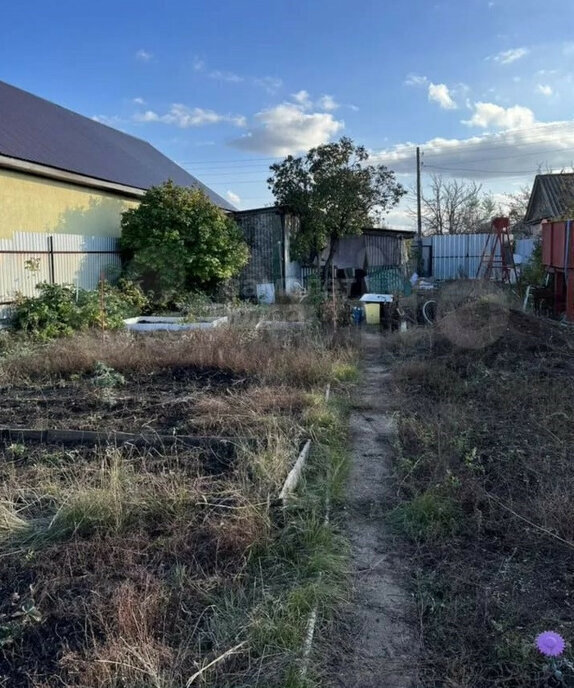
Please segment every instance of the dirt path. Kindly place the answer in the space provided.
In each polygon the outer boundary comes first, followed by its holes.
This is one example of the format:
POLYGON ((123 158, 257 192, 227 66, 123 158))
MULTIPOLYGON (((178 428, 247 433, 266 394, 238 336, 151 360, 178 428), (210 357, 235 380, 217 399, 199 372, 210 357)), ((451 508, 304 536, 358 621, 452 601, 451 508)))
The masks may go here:
POLYGON ((413 622, 415 617, 413 602, 406 589, 405 577, 407 564, 384 517, 392 491, 392 461, 396 424, 389 410, 388 373, 380 363, 381 336, 373 333, 362 333, 363 361, 363 380, 351 418, 352 446, 352 465, 348 494, 346 518, 352 558, 352 602, 345 615, 333 667, 331 686, 350 688, 411 688, 416 685, 416 657, 417 637, 413 622))

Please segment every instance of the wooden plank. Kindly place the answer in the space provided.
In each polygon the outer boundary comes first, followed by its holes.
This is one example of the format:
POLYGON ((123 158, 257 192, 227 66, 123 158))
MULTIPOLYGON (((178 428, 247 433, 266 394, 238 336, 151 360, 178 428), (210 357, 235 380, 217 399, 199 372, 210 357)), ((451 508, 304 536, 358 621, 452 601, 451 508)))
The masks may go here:
POLYGON ((302 450, 299 455, 295 464, 289 473, 285 481, 282 489, 280 493, 279 498, 284 501, 293 491, 298 483, 311 446, 311 440, 307 440, 302 450))
POLYGON ((254 438, 234 438, 210 436, 178 435, 168 435, 149 433, 132 433, 116 431, 98 431, 67 429, 52 429, 42 430, 14 427, 2 427, 0 431, 0 439, 12 442, 24 442, 28 441, 44 443, 83 445, 106 444, 118 445, 125 444, 132 444, 136 446, 162 446, 178 444, 188 447, 197 447, 236 446, 246 443, 250 444, 254 443, 254 438))

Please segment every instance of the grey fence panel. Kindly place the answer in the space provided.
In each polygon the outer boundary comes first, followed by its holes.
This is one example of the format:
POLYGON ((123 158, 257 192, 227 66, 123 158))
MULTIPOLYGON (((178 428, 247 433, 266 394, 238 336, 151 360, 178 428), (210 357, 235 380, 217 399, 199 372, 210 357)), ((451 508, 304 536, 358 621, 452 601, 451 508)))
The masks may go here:
MULTIPOLYGON (((481 233, 478 234, 444 235, 432 237, 432 274, 434 278, 447 280, 464 278, 476 279, 482 257, 485 251, 489 256, 495 234, 481 233)), ((497 246, 496 256, 499 260, 500 252, 497 246)))
POLYGON ((118 275, 121 268, 121 263, 117 248, 117 239, 110 237, 104 237, 60 234, 53 237, 54 255, 54 281, 58 283, 71 283, 85 289, 95 289, 102 278, 113 281, 118 275))
POLYGON ((516 240, 515 245, 515 254, 522 256, 522 263, 523 265, 529 262, 537 242, 533 239, 527 238, 529 239, 520 239, 516 240))
POLYGON ((96 287, 102 275, 107 279, 113 279, 119 272, 121 265, 116 239, 112 237, 104 237, 60 234, 49 235, 41 233, 16 232, 10 239, 0 239, 0 317, 6 317, 17 292, 31 297, 36 294, 36 285, 42 282, 74 284, 85 289, 92 289, 96 287))
POLYGON ((48 260, 49 243, 48 236, 44 234, 35 234, 17 233, 10 239, 0 239, 0 303, 3 307, 12 302, 16 293, 21 293, 27 296, 34 296, 36 283, 43 281, 50 281, 50 264, 48 260))

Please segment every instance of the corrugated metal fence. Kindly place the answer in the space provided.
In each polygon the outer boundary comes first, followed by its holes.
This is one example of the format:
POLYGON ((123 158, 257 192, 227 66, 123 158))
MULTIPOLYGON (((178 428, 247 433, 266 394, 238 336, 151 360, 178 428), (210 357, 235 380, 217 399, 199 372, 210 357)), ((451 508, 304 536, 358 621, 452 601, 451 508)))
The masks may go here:
POLYGON ((118 274, 121 265, 116 238, 91 236, 60 234, 49 234, 19 232, 13 234, 12 239, 0 239, 0 317, 6 314, 9 306, 18 292, 28 296, 34 296, 36 285, 41 282, 73 284, 86 289, 96 288, 102 274, 109 280, 118 274))
POLYGON ((525 239, 519 239, 515 241, 515 253, 521 257, 523 265, 529 262, 536 246, 536 240, 529 238, 525 239))
MULTIPOLYGON (((432 274, 435 279, 457 279, 462 278, 475 279, 485 247, 488 241, 490 245, 494 235, 486 233, 476 234, 446 235, 432 237, 432 274)), ((500 261, 500 252, 497 246, 496 259, 500 261)), ((490 247, 487 252, 490 254, 490 247)))
MULTIPOLYGON (((432 254, 432 275, 435 279, 448 280, 464 278, 476 279, 481 259, 486 247, 486 258, 489 258, 494 241, 495 235, 491 233, 478 233, 476 234, 444 235, 427 237, 423 238, 423 247, 430 246, 432 254)), ((535 243, 532 239, 516 240, 514 251, 522 257, 522 264, 526 264, 530 259, 535 243)), ((500 246, 496 245, 495 262, 500 263, 500 246)))

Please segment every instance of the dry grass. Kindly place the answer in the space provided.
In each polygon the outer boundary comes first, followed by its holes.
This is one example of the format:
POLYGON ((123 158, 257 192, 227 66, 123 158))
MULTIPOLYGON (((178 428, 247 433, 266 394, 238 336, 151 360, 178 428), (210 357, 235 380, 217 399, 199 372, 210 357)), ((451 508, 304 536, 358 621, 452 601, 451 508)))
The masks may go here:
POLYGON ((315 339, 291 337, 287 341, 252 332, 224 330, 173 336, 85 335, 19 350, 9 347, 0 362, 0 383, 12 402, 0 415, 0 422, 40 427, 120 428, 129 432, 192 433, 235 438, 228 449, 171 445, 162 447, 70 447, 0 444, 0 684, 21 688, 183 688, 190 677, 205 668, 193 685, 244 686, 257 684, 251 663, 269 686, 288 686, 304 629, 304 610, 319 594, 308 583, 318 575, 306 562, 332 546, 324 534, 315 542, 302 509, 292 535, 274 521, 276 496, 306 435, 324 437, 335 420, 319 402, 318 385, 328 378, 349 376, 352 357, 347 349, 315 339), (97 360, 126 378, 101 392, 92 379, 97 360), (246 652, 225 652, 243 642, 246 652), (303 576, 305 593, 297 592, 303 576))
POLYGON ((243 466, 238 473, 217 477, 181 473, 181 460, 175 455, 160 474, 155 469, 158 463, 150 456, 123 456, 119 450, 107 450, 82 463, 45 466, 23 463, 4 469, 3 499, 0 511, 0 676, 15 686, 163 686, 179 685, 203 657, 203 622, 210 620, 209 597, 244 574, 249 551, 268 542, 272 534, 266 494, 273 481, 250 482, 243 466), (39 611, 35 620, 18 612, 30 606, 39 611))
POLYGON ((401 499, 391 517, 413 541, 414 584, 419 606, 421 630, 425 645, 425 686, 447 685, 456 688, 554 686, 543 676, 543 659, 533 650, 534 635, 550 627, 570 639, 574 632, 574 620, 569 611, 574 559, 574 470, 569 450, 574 444, 574 428, 569 421, 574 415, 574 338, 559 325, 530 317, 484 299, 449 312, 432 331, 412 331, 407 342, 395 339, 385 354, 394 364, 394 378, 401 395, 401 455, 397 467, 401 499))
MULTIPOLYGON (((94 370, 95 364, 100 361, 120 372, 136 372, 144 374, 163 369, 184 368, 213 369, 254 376, 261 380, 298 386, 313 385, 328 380, 332 372, 333 354, 321 339, 306 332, 288 336, 288 340, 260 331, 219 328, 215 330, 151 336, 139 336, 128 333, 111 333, 103 336, 97 333, 78 335, 68 339, 59 339, 42 346, 33 346, 28 351, 9 354, 0 362, 0 385, 10 385, 20 381, 43 379, 88 373, 94 370)), ((344 352, 339 350, 337 357, 345 356, 344 352)))

